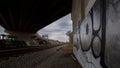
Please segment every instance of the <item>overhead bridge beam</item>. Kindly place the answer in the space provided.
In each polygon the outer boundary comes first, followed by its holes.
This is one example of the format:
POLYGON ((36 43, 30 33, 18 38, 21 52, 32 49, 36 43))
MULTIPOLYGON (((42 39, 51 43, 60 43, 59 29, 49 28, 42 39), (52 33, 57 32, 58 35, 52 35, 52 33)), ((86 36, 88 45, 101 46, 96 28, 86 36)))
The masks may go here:
POLYGON ((71 12, 72 0, 41 0, 43 1, 39 0, 4 0, 0 1, 0 25, 2 25, 6 30, 13 31, 25 32, 34 33, 38 31, 40 29, 55 21, 60 18, 70 13, 71 12))

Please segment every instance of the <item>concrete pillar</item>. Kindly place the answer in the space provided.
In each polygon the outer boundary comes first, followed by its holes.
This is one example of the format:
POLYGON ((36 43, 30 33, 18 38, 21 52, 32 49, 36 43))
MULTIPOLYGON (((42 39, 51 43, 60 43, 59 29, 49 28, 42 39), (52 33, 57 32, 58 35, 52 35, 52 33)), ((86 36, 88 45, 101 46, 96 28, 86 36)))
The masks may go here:
POLYGON ((16 40, 25 41, 33 41, 35 36, 39 34, 35 33, 31 33, 23 32, 11 31, 6 30, 4 31, 8 34, 16 37, 16 40))

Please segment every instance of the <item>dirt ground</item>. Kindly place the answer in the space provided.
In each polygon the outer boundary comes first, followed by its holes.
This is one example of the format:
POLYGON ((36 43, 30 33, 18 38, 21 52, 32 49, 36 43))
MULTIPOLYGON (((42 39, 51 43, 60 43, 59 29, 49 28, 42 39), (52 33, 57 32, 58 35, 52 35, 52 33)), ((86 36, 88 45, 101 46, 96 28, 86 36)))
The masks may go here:
POLYGON ((79 64, 78 62, 73 59, 72 47, 67 45, 68 44, 64 45, 61 47, 57 49, 56 48, 56 53, 50 57, 45 61, 36 68, 82 68, 79 64))

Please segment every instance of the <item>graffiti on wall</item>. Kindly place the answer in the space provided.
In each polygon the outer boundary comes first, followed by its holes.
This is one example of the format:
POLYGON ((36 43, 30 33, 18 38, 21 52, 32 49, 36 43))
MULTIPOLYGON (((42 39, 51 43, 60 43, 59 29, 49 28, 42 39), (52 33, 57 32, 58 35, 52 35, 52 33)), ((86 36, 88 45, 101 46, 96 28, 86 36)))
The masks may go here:
POLYGON ((105 64, 104 54, 105 52, 104 53, 105 49, 105 42, 106 38, 105 40, 106 36, 105 38, 106 30, 106 19, 105 21, 106 17, 105 19, 106 15, 105 17, 106 13, 105 6, 105 1, 103 0, 97 0, 95 4, 89 13, 82 22, 82 23, 79 24, 79 29, 77 30, 81 30, 79 32, 80 44, 82 51, 85 52, 89 51, 91 48, 92 52, 92 53, 94 57, 94 58, 98 58, 102 59, 100 61, 101 66, 103 66, 103 68, 107 68, 107 66, 105 64))
MULTIPOLYGON (((99 62, 101 67, 94 66, 96 67, 94 68, 119 68, 120 64, 119 66, 120 61, 119 57, 120 57, 119 53, 120 51, 120 30, 119 32, 120 26, 120 0, 96 0, 96 2, 89 13, 82 22, 79 22, 79 26, 78 26, 77 30, 76 30, 73 38, 76 39, 73 41, 77 44, 75 44, 77 50, 81 49, 81 51, 85 53, 88 52, 88 54, 91 50, 92 54, 91 55, 97 60, 99 57, 100 59, 100 61, 99 62), (117 58, 114 58, 115 57, 117 58)), ((86 54, 82 54, 85 55, 87 56, 84 56, 84 57, 88 56, 86 54)))

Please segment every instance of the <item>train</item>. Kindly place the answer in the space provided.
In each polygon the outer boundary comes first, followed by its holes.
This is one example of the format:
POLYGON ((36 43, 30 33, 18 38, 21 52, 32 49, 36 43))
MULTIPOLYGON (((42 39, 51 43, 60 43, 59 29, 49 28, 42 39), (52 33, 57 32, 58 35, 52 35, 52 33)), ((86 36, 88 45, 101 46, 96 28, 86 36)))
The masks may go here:
POLYGON ((6 49, 13 48, 19 48, 24 47, 37 46, 48 47, 52 47, 60 45, 62 45, 62 42, 57 41, 49 39, 45 39, 38 37, 33 38, 33 41, 28 41, 20 40, 15 36, 4 34, 0 34, 0 49, 8 48, 6 49))
POLYGON ((11 35, 1 34, 0 35, 0 49, 8 48, 12 48, 23 47, 27 46, 27 45, 24 41, 16 40, 16 37, 11 35))

